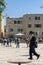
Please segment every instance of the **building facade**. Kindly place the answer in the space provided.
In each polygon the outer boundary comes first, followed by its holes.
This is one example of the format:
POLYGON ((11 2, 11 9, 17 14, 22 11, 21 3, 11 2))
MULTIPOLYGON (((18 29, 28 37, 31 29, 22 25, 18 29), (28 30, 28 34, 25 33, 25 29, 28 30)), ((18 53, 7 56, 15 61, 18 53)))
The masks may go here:
POLYGON ((7 17, 6 20, 6 36, 14 36, 15 34, 20 32, 25 34, 25 36, 28 36, 28 33, 31 31, 35 32, 35 34, 39 36, 43 36, 43 14, 25 14, 27 15, 23 15, 23 17, 17 18, 13 18, 7 17))

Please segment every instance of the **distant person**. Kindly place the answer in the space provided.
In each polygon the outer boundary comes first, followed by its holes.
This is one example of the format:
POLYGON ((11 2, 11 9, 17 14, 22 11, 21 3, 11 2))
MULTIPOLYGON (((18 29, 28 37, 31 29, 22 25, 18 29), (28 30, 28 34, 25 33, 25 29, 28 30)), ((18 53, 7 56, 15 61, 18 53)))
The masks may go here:
POLYGON ((16 45, 17 38, 14 39, 16 45))
POLYGON ((16 48, 19 48, 19 38, 17 38, 16 43, 16 48))
POLYGON ((31 57, 27 59, 33 59, 32 56, 33 53, 36 57, 37 55, 37 59, 41 56, 37 53, 36 53, 35 49, 37 45, 36 44, 36 38, 33 34, 33 32, 30 32, 29 35, 31 36, 30 43, 29 48, 30 46, 29 51, 29 55, 31 57))
POLYGON ((4 37, 3 42, 4 47, 7 41, 6 37, 5 39, 4 37))
POLYGON ((10 46, 9 45, 9 39, 7 39, 7 46, 6 47, 10 46))
POLYGON ((26 38, 27 47, 29 47, 29 37, 26 38))
POLYGON ((12 39, 10 37, 9 41, 11 47, 11 45, 12 39))
POLYGON ((0 42, 2 46, 3 44, 3 38, 0 38, 0 42))

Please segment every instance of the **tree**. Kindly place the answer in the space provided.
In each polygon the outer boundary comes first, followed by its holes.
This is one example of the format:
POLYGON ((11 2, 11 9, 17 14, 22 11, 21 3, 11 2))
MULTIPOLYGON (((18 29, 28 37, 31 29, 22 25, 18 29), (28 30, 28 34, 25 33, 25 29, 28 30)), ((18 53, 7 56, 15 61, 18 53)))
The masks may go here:
POLYGON ((5 0, 0 0, 0 20, 1 22, 3 15, 2 17, 2 13, 6 7, 6 3, 5 0))

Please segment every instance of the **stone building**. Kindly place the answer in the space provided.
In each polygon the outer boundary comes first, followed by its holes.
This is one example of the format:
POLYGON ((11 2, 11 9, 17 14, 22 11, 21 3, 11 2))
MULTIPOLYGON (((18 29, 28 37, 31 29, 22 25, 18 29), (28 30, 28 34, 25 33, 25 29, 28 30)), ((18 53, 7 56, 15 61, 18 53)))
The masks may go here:
POLYGON ((28 35, 30 31, 34 31, 36 35, 41 36, 43 36, 43 14, 27 14, 23 15, 23 17, 17 18, 13 18, 7 17, 6 20, 6 35, 9 36, 15 36, 15 34, 20 32, 25 34, 25 36, 29 36, 28 35))

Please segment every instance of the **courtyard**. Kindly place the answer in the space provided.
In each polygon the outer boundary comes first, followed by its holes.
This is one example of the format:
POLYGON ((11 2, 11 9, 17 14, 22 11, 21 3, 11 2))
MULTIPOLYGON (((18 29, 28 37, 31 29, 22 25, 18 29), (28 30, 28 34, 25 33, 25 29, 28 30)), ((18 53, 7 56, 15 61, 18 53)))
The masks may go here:
MULTIPOLYGON (((28 49, 26 43, 20 43, 20 47, 18 48, 17 49, 15 43, 12 43, 12 47, 7 47, 0 44, 0 65, 18 65, 16 64, 9 63, 6 61, 13 59, 13 60, 17 58, 28 59, 29 57, 29 46, 28 49)), ((38 48, 36 48, 36 52, 40 54, 40 57, 37 61, 37 59, 34 55, 33 57, 33 61, 32 59, 30 63, 22 64, 23 65, 43 65, 43 43, 39 43, 41 44, 38 44, 38 48)))

